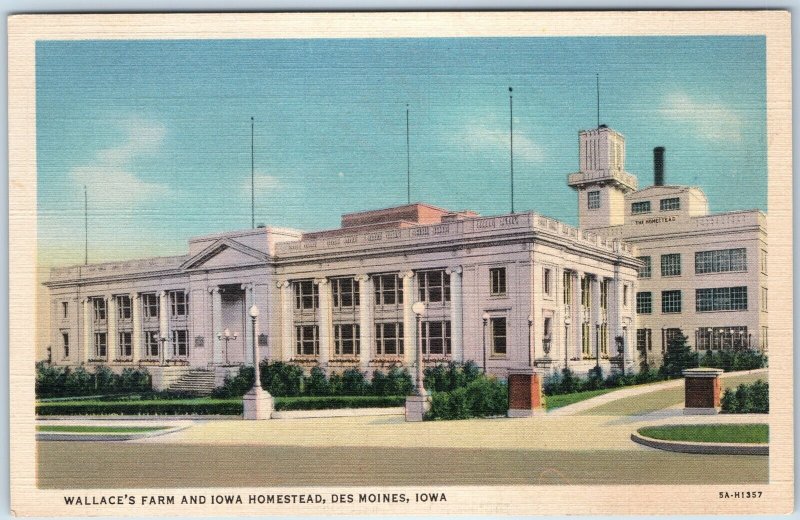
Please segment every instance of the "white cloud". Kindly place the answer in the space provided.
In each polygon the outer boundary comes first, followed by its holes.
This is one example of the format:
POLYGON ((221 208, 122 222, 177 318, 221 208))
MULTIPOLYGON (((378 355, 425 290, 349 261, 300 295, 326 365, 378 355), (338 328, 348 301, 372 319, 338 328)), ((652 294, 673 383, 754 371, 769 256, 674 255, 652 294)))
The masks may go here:
POLYGON ((243 196, 245 195, 249 198, 251 191, 251 181, 254 186, 256 195, 263 195, 280 190, 282 185, 278 177, 256 170, 254 173, 254 177, 252 181, 249 175, 241 182, 239 191, 243 196))
POLYGON ((726 140, 741 141, 743 137, 742 132, 744 122, 741 116, 734 110, 724 104, 713 102, 704 102, 690 96, 684 92, 675 92, 665 96, 659 111, 663 117, 691 125, 698 136, 707 140, 722 141, 726 140))
MULTIPOLYGON (((510 150, 510 143, 509 128, 480 121, 473 121, 465 126, 459 137, 472 151, 483 151, 489 149, 495 149, 510 150)), ((515 130, 513 142, 514 157, 531 161, 537 161, 543 158, 542 150, 534 140, 515 130)))
POLYGON ((135 118, 120 122, 126 137, 120 145, 98 150, 91 163, 74 167, 70 171, 70 177, 75 184, 87 186, 95 208, 109 208, 124 205, 129 206, 169 196, 171 190, 168 185, 144 180, 138 177, 133 171, 132 162, 139 158, 160 152, 166 132, 165 126, 158 122, 135 118))

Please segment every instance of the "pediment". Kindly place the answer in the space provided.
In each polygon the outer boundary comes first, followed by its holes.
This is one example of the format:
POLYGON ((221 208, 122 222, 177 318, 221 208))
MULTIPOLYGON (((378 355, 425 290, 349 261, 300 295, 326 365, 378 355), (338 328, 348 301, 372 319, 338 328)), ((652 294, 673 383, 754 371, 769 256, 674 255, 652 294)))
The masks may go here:
POLYGON ((266 254, 250 247, 228 238, 216 241, 183 263, 181 267, 185 270, 206 269, 215 269, 242 266, 249 266, 266 263, 268 259, 266 254))

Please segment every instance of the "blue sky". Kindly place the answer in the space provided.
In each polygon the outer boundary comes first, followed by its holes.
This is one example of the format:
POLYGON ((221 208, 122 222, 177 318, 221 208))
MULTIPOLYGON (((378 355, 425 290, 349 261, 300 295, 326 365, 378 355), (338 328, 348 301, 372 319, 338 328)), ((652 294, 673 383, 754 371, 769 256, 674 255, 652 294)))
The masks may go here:
POLYGON ((342 213, 406 203, 406 103, 410 108, 412 200, 495 215, 509 212, 508 86, 514 87, 515 209, 537 211, 575 225, 577 218, 575 195, 566 185, 566 175, 578 169, 577 131, 596 126, 595 72, 601 75, 601 121, 627 136, 627 171, 638 175, 642 188, 652 183, 652 147, 665 145, 667 183, 699 185, 709 196, 711 211, 766 208, 766 119, 765 40, 761 37, 502 38, 347 40, 108 41, 45 41, 37 44, 37 128, 39 260, 43 266, 83 262, 83 186, 87 184, 90 204, 89 262, 185 253, 189 236, 250 227, 250 116, 255 118, 256 223, 310 230, 337 227, 342 213))

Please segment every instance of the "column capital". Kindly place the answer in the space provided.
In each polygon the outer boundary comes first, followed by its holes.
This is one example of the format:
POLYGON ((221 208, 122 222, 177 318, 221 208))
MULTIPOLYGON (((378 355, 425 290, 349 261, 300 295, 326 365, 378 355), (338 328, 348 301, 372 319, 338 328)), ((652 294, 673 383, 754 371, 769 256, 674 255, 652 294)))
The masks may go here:
POLYGON ((409 271, 411 270, 402 272, 398 275, 399 277, 404 279, 407 278, 413 278, 415 274, 414 271, 409 271))
POLYGON ((252 282, 241 283, 241 289, 246 290, 253 290, 254 288, 254 283, 252 282))
POLYGON ((280 289, 284 288, 288 288, 290 286, 290 282, 287 280, 283 280, 285 281, 280 281, 276 282, 276 288, 280 289))
POLYGON ((359 274, 354 277, 354 280, 360 282, 365 282, 369 280, 371 278, 369 274, 359 274))
POLYGON ((323 277, 324 278, 315 278, 313 281, 314 284, 322 286, 323 285, 327 284, 329 281, 328 279, 323 277))
POLYGON ((158 294, 159 298, 163 298, 166 297, 167 292, 166 290, 162 290, 158 292, 158 294))
POLYGON ((138 292, 134 291, 129 293, 129 298, 130 296, 131 300, 135 300, 140 298, 140 294, 138 292))
POLYGON ((219 293, 220 290, 218 286, 210 286, 212 287, 208 287, 208 292, 211 294, 219 293))
POLYGON ((462 274, 463 270, 462 266, 458 266, 450 267, 446 269, 446 273, 449 274, 462 274))

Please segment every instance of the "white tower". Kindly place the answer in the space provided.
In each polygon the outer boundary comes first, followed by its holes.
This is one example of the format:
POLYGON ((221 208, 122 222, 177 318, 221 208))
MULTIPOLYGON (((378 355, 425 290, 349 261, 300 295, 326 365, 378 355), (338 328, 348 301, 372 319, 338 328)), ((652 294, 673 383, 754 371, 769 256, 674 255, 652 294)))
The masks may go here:
POLYGON ((579 227, 585 229, 622 225, 624 222, 625 208, 624 194, 637 190, 638 183, 635 176, 624 171, 625 151, 625 136, 601 124, 597 129, 579 131, 580 172, 568 175, 568 185, 578 192, 579 214, 579 227))

